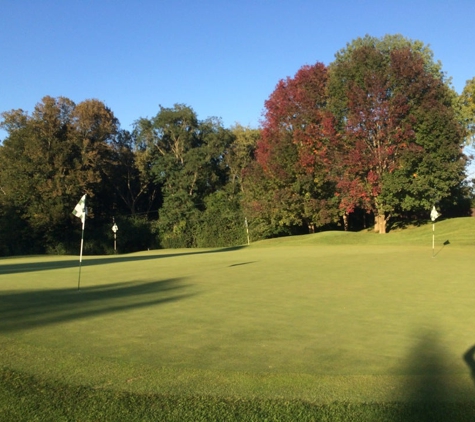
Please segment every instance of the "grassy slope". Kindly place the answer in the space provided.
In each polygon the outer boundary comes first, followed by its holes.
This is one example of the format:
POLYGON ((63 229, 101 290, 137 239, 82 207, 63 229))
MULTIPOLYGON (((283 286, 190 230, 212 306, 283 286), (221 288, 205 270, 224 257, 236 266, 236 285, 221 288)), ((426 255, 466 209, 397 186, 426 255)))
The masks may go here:
POLYGON ((93 388, 151 394, 170 394, 175 397, 204 396, 296 400, 325 404, 335 402, 389 402, 419 399, 473 400, 473 383, 461 355, 475 342, 472 326, 474 288, 472 284, 474 243, 471 239, 473 219, 440 221, 436 225, 436 257, 432 258, 432 225, 391 233, 385 236, 368 233, 328 233, 271 240, 233 251, 153 251, 125 256, 86 258, 82 271, 82 290, 77 292, 77 261, 72 257, 35 257, 0 260, 0 365, 51 382, 93 388))
POLYGON ((256 245, 266 246, 270 244, 278 244, 289 245, 293 244, 300 245, 369 245, 383 246, 385 245, 404 246, 427 246, 432 247, 432 236, 434 233, 437 248, 439 249, 443 247, 444 242, 449 241, 449 243, 458 246, 475 246, 475 219, 470 217, 436 221, 434 228, 431 222, 421 226, 395 230, 385 235, 376 234, 370 230, 365 230, 358 232, 329 231, 310 235, 287 237, 276 239, 272 239, 260 242, 256 245))

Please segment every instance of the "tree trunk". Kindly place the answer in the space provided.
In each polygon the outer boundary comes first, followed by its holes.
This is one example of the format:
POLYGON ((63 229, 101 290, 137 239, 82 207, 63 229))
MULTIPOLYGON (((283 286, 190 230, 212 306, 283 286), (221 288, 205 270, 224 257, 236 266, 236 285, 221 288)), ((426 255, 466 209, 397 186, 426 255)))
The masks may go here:
POLYGON ((382 214, 377 214, 375 217, 375 223, 374 232, 382 234, 386 234, 387 224, 388 219, 383 212, 382 214))
POLYGON ((346 213, 343 215, 344 231, 348 231, 349 226, 348 219, 348 213, 346 213))
POLYGON ((308 229, 308 233, 310 234, 314 234, 315 232, 315 225, 314 223, 310 223, 306 222, 307 227, 308 229))

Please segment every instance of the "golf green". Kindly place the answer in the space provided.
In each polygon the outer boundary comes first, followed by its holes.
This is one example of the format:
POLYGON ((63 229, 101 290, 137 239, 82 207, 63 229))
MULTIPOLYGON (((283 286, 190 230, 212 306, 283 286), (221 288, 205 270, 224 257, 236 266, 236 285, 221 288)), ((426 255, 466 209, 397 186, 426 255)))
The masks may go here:
POLYGON ((475 343, 473 312, 475 297, 473 247, 450 242, 444 245, 439 241, 435 252, 429 247, 392 244, 332 244, 318 235, 263 242, 250 246, 217 250, 164 250, 110 257, 84 257, 78 291, 78 263, 75 257, 25 257, 0 260, 0 363, 2 367, 71 385, 82 385, 123 391, 196 395, 302 399, 317 403, 398 401, 442 398, 448 401, 475 400, 475 389, 471 376, 475 363, 466 353, 475 343))

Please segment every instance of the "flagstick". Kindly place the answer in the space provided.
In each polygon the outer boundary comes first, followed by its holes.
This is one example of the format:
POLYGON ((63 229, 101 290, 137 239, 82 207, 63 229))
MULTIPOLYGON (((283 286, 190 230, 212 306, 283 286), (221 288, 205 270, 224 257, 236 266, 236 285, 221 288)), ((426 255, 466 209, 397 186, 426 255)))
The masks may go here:
POLYGON ((245 218, 245 224, 247 236, 247 244, 250 245, 249 231, 247 218, 245 218))
POLYGON ((433 229, 432 244, 432 248, 433 252, 432 257, 434 257, 435 241, 435 224, 433 221, 433 229))
POLYGON ((86 198, 87 194, 84 194, 74 209, 72 214, 81 219, 82 225, 81 241, 80 248, 79 272, 78 281, 78 291, 80 288, 80 281, 81 273, 82 259, 83 247, 84 233, 86 216, 87 212, 86 205, 86 198))
POLYGON ((432 243, 432 249, 433 251, 432 256, 434 259, 435 255, 435 221, 440 215, 437 211, 434 205, 430 214, 431 219, 433 223, 432 226, 433 230, 432 243))
POLYGON ((80 252, 79 267, 78 286, 78 290, 80 290, 81 269, 82 265, 83 243, 84 237, 85 220, 85 217, 83 218, 82 219, 82 231, 80 247, 80 252))

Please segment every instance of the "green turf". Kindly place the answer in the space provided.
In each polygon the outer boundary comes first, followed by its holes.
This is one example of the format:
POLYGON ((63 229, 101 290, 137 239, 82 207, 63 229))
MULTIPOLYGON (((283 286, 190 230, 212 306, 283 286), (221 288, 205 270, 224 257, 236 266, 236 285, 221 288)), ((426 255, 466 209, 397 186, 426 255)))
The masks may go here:
MULTIPOLYGON (((277 408, 287 402, 321 406, 362 406, 425 401, 475 402, 475 390, 470 369, 462 355, 475 344, 473 313, 475 301, 474 265, 475 241, 474 218, 439 221, 435 225, 436 247, 432 251, 432 224, 379 236, 372 233, 327 233, 263 241, 247 247, 216 250, 166 250, 111 257, 85 257, 81 272, 81 288, 78 292, 78 263, 76 257, 29 257, 0 259, 0 368, 20 379, 33 379, 49 391, 64 391, 62 386, 83 391, 101 391, 99 401, 126 394, 139 401, 147 397, 198 400, 208 396, 213 404, 226 399, 228 410, 242 401, 244 410, 260 403, 274 403, 277 408)), ((14 384, 4 395, 13 394, 14 384)))

